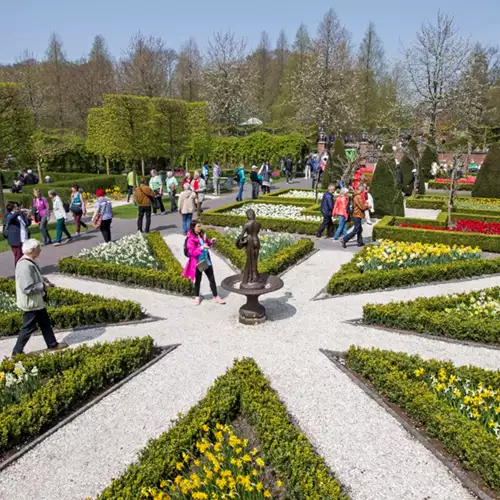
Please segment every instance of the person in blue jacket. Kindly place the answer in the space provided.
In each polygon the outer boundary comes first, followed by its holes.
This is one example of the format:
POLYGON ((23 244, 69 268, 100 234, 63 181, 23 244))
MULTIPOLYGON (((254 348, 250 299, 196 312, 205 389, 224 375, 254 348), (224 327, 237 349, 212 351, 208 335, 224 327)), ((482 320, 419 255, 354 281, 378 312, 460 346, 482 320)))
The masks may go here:
POLYGON ((236 199, 236 201, 242 201, 244 185, 245 183, 245 174, 243 165, 240 165, 237 169, 235 176, 237 180, 238 184, 238 193, 236 199))
POLYGON ((323 216, 323 220, 320 225, 317 231, 316 235, 319 239, 321 237, 324 230, 327 229, 327 236, 332 239, 334 232, 334 227, 332 219, 332 214, 334 206, 334 198, 333 193, 335 192, 335 188, 334 184, 330 184, 328 188, 328 192, 324 193, 322 198, 321 207, 321 211, 323 216))

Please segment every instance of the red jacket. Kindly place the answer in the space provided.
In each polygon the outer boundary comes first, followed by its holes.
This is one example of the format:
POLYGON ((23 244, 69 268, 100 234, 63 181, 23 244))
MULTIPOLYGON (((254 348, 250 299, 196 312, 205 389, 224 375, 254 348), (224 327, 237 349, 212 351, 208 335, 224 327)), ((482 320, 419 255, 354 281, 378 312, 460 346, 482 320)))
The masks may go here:
POLYGON ((333 211, 333 216, 343 216, 348 219, 348 214, 347 210, 348 206, 348 197, 345 195, 341 194, 336 199, 333 211))

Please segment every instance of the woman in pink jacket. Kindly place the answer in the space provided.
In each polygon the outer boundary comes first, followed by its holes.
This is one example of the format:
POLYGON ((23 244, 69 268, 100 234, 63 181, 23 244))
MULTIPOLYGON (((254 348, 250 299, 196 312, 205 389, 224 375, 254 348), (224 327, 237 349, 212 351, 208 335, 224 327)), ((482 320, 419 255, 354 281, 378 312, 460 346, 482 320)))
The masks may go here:
POLYGON ((348 196, 348 189, 343 187, 340 193, 335 202, 333 212, 333 216, 338 218, 338 227, 333 239, 337 241, 342 232, 342 235, 344 238, 347 234, 347 223, 349 218, 348 209, 349 200, 347 194, 348 196))
POLYGON ((226 304, 218 295, 214 274, 212 262, 210 257, 209 248, 216 242, 215 238, 211 240, 207 238, 199 221, 193 220, 187 235, 186 247, 188 260, 183 272, 183 276, 194 281, 195 295, 195 304, 198 305, 201 303, 200 289, 201 279, 204 271, 209 281, 211 290, 213 295, 214 301, 220 304, 226 304))

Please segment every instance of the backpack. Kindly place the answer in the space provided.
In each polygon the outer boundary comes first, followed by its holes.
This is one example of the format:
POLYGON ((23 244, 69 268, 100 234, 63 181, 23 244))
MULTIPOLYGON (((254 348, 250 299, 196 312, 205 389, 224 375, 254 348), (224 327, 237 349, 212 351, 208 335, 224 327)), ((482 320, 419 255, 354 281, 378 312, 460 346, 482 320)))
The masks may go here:
POLYGON ((184 256, 187 258, 191 257, 190 256, 187 245, 188 239, 188 237, 186 237, 184 241, 184 256))

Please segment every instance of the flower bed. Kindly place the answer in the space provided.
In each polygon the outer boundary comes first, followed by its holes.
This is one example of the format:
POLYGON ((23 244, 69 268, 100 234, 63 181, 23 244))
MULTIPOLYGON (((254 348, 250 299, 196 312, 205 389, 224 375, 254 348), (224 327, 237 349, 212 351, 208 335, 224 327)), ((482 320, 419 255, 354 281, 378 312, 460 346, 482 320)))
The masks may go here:
MULTIPOLYGON (((464 197, 457 196, 454 200, 454 211, 467 213, 469 214, 500 215, 500 199, 464 197)), ((435 195, 417 195, 406 198, 406 208, 412 208, 431 209, 444 210, 447 208, 447 197, 435 195)))
POLYGON ((228 210, 226 213, 230 215, 245 215, 248 209, 253 209, 257 217, 283 219, 287 219, 289 218, 301 221, 309 221, 320 222, 321 218, 316 216, 306 215, 302 215, 303 208, 299 206, 287 205, 275 203, 277 204, 256 203, 248 202, 241 206, 228 210))
MULTIPOLYGON (((47 310, 55 329, 67 329, 76 327, 137 320, 143 318, 144 314, 140 305, 134 302, 106 298, 90 294, 83 294, 76 291, 60 288, 52 288, 48 289, 47 310)), ((3 299, 0 308, 0 335, 17 335, 21 327, 23 313, 15 307, 15 282, 7 278, 0 278, 0 295, 3 299)))
MULTIPOLYGON (((4 453, 38 435, 58 422, 64 415, 80 406, 97 393, 127 376, 151 359, 154 353, 153 341, 149 336, 139 339, 119 340, 113 343, 97 344, 90 347, 85 345, 64 351, 31 356, 19 355, 14 360, 6 359, 0 363, 0 380, 22 379, 20 383, 16 383, 16 393, 0 410, 0 453, 4 453)), ((0 401, 6 390, 6 382, 0 389, 0 401)))
POLYGON ((463 340, 469 340, 488 343, 500 343, 500 288, 492 288, 486 290, 428 298, 424 297, 405 302, 392 302, 388 304, 368 304, 363 307, 363 319, 365 323, 413 331, 463 340))
MULTIPOLYGON (((103 279, 136 285, 147 288, 166 290, 192 296, 193 290, 192 282, 182 276, 182 266, 176 259, 160 234, 155 232, 146 235, 146 241, 156 265, 156 269, 136 267, 133 265, 137 260, 134 254, 135 245, 126 244, 130 253, 123 256, 128 265, 119 263, 103 262, 71 257, 61 259, 58 264, 60 271, 65 273, 103 279)), ((120 245, 120 241, 106 246, 120 245)), ((111 254, 116 255, 114 251, 110 249, 111 254)))
POLYGON ((397 224, 397 227, 406 227, 416 229, 436 230, 473 233, 496 235, 500 235, 500 222, 490 222, 478 220, 466 220, 458 219, 453 221, 454 225, 450 227, 441 228, 428 225, 401 223, 397 224))
MULTIPOLYGON (((296 190, 285 190, 288 191, 277 195, 277 198, 286 198, 299 199, 316 200, 316 194, 314 190, 300 190, 294 189, 296 190)), ((323 196, 323 192, 318 192, 318 200, 321 200, 323 196)))
MULTIPOLYGON (((170 486, 185 468, 184 461, 186 456, 202 461, 203 459, 199 444, 203 443, 202 448, 206 446, 207 434, 219 424, 234 422, 237 417, 242 416, 251 427, 258 443, 258 454, 278 477, 291 498, 306 498, 310 500, 345 499, 338 482, 331 476, 323 460, 315 453, 307 439, 291 422, 286 409, 254 361, 249 358, 238 362, 214 383, 203 400, 185 415, 180 417, 170 430, 148 444, 141 454, 138 461, 130 466, 126 472, 97 497, 101 500, 134 500, 141 497, 142 492, 164 491, 164 495, 170 494, 170 486)), ((223 463, 223 456, 215 457, 219 463, 223 463)))
MULTIPOLYGON (((259 255, 258 271, 263 274, 278 274, 284 271, 308 254, 314 249, 314 244, 312 240, 305 238, 298 240, 288 235, 280 234, 261 234, 261 251, 259 255)), ((239 232, 228 230, 224 236, 214 230, 208 230, 207 233, 210 238, 217 237, 217 244, 213 249, 230 260, 233 265, 242 270, 244 269, 246 258, 245 252, 236 248, 235 243, 236 238, 239 232)))
MULTIPOLYGON (((476 179, 476 177, 472 176, 471 177, 463 178, 458 179, 458 184, 474 184, 476 179)), ((450 179, 448 178, 437 178, 432 181, 441 184, 450 184, 450 179)))
POLYGON ((462 464, 464 469, 476 473, 492 489, 500 494, 500 439, 498 439, 498 396, 500 384, 500 372, 494 372, 474 367, 455 367, 452 363, 433 360, 425 361, 418 356, 410 356, 406 354, 374 349, 370 350, 355 347, 351 347, 347 354, 347 367, 370 382, 377 391, 401 408, 411 419, 424 428, 429 436, 440 441, 445 450, 462 464))
MULTIPOLYGON (((362 267, 373 258, 373 250, 368 244, 349 262, 341 266, 340 270, 332 276, 327 286, 327 292, 332 295, 370 291, 396 287, 411 286, 416 284, 459 279, 467 277, 500 273, 500 259, 490 259, 478 258, 477 249, 473 248, 467 251, 455 249, 456 254, 464 253, 464 260, 454 260, 444 261, 444 255, 436 256, 437 262, 433 261, 434 257, 427 253, 427 257, 423 257, 425 250, 420 261, 421 265, 398 265, 399 258, 393 261, 393 256, 382 257, 387 261, 391 261, 390 267, 379 269, 380 264, 373 266, 369 263, 372 269, 362 273, 362 267), (362 262, 361 266, 357 265, 362 262)), ((411 261, 418 262, 417 258, 411 258, 411 250, 404 262, 411 261)), ((429 246, 423 245, 421 249, 430 248, 434 245, 429 246)), ((414 248, 408 244, 407 249, 414 248)), ((448 251, 452 254, 453 248, 448 251)))

